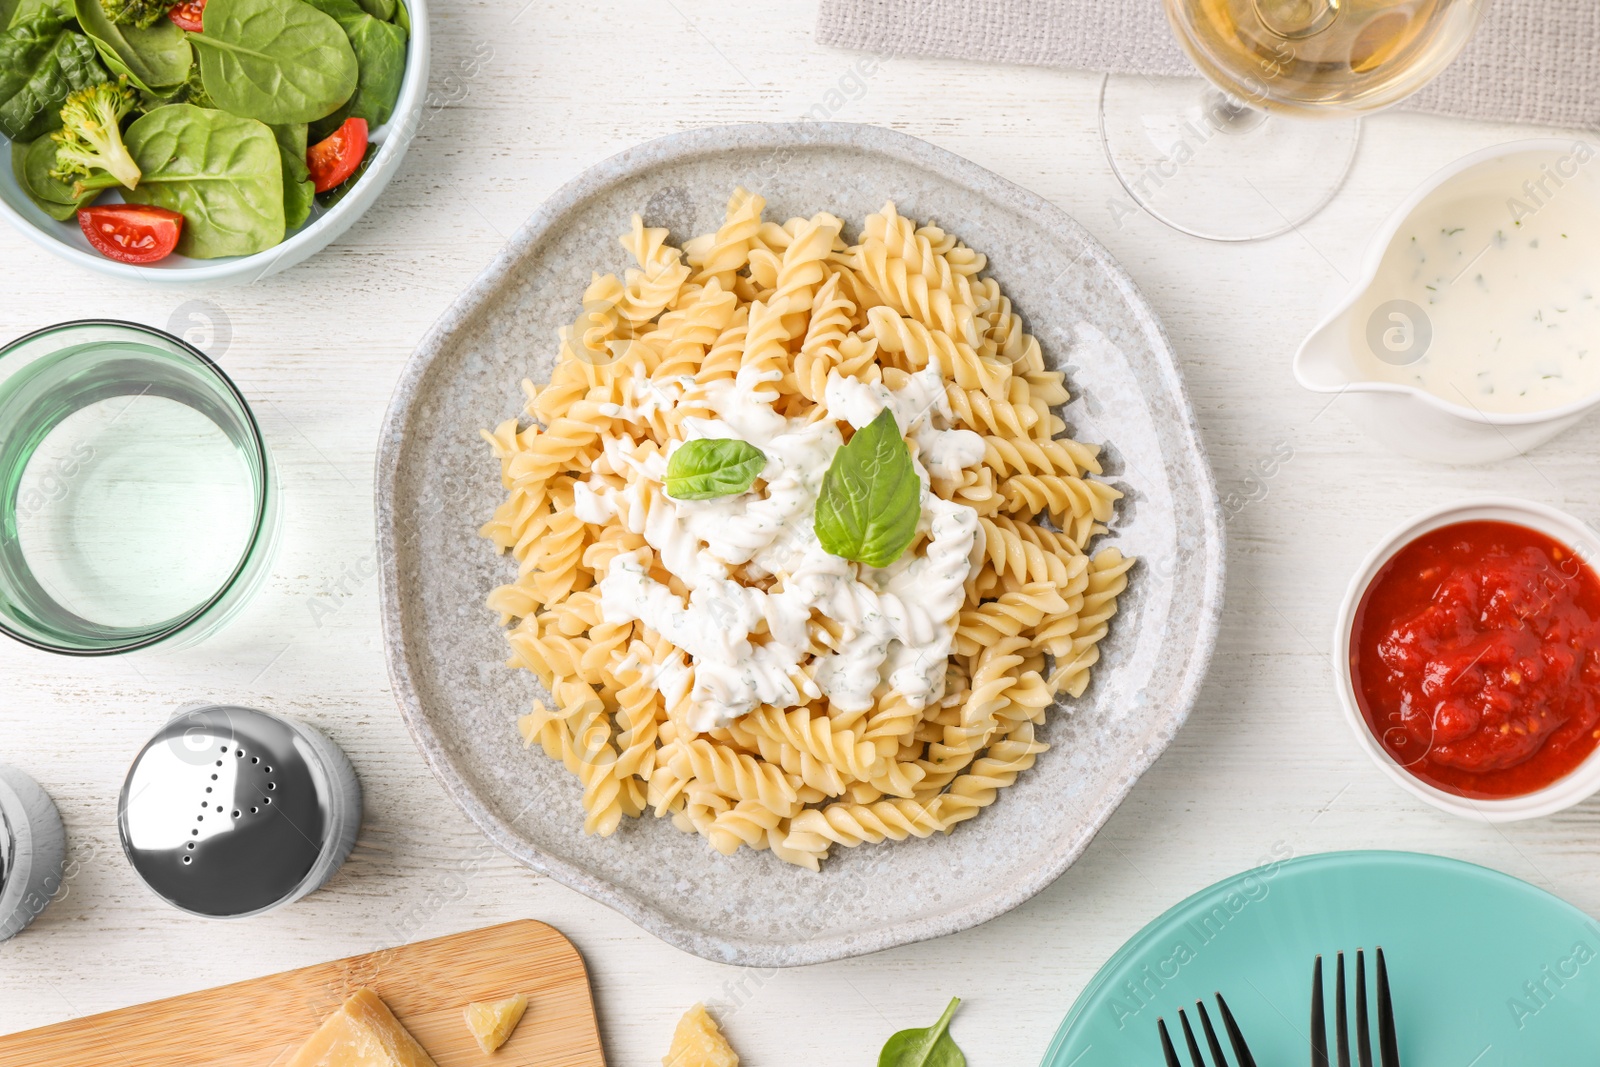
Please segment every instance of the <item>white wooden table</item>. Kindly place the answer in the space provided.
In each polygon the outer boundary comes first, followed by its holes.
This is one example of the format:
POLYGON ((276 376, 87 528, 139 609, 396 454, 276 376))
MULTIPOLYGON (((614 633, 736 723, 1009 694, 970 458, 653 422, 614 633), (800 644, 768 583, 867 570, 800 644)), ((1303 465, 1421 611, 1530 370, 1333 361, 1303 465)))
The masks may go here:
POLYGON ((1274 855, 1382 845, 1437 852, 1501 868, 1600 913, 1600 804, 1527 825, 1488 830, 1435 814, 1388 783, 1358 750, 1335 708, 1326 653, 1336 603, 1355 564, 1384 531, 1415 511, 1477 491, 1510 489, 1600 520, 1599 421, 1525 459, 1486 469, 1428 469, 1377 450, 1334 405, 1295 386, 1289 357, 1330 292, 1342 287, 1370 230, 1417 181, 1454 157, 1526 131, 1403 115, 1371 119, 1349 187, 1301 233, 1253 246, 1206 245, 1122 210, 1095 134, 1096 75, 890 58, 863 78, 858 57, 814 45, 810 0, 739 6, 688 0, 607 4, 560 0, 443 0, 434 14, 433 90, 444 110, 421 132, 390 191, 340 242, 305 264, 249 288, 203 293, 108 283, 47 255, 9 230, 0 233, 0 337, 83 316, 124 317, 165 327, 192 314, 227 324, 205 343, 253 400, 282 472, 285 540, 266 591, 228 631, 190 652, 77 662, 0 644, 0 758, 34 774, 57 798, 81 863, 67 893, 28 933, 0 947, 0 1031, 6 1032, 515 917, 546 919, 574 939, 590 965, 611 1064, 658 1063, 678 1013, 698 998, 714 1006, 749 1065, 870 1064, 892 1030, 930 1023, 953 993, 967 998, 954 1031, 977 1067, 1037 1063, 1063 1013, 1100 963, 1144 922, 1193 890, 1274 855), (373 447, 395 377, 420 336, 543 198, 594 161, 656 135, 711 123, 795 119, 820 105, 835 118, 894 126, 968 157, 1045 196, 1084 222, 1126 266, 1164 319, 1187 376, 1222 490, 1250 499, 1230 520, 1229 601, 1215 666, 1191 722, 1074 868, 1026 906, 971 932, 854 960, 784 972, 743 971, 698 960, 665 946, 609 910, 496 854, 431 779, 404 729, 388 688, 377 612, 371 498, 373 447), (129 758, 176 706, 197 699, 231 700, 295 714, 331 733, 348 750, 366 784, 369 818, 350 862, 326 890, 268 917, 235 925, 188 920, 155 901, 136 881, 115 843, 115 801, 129 758), (1287 453, 1273 477, 1256 480, 1257 465, 1287 453))

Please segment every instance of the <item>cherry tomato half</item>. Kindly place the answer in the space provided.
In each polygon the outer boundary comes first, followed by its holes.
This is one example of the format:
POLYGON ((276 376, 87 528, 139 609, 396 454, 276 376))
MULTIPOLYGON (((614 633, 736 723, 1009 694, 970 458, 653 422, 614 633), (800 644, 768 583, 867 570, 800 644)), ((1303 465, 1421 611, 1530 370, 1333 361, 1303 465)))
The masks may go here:
POLYGON ((108 258, 122 263, 147 264, 161 260, 172 252, 179 240, 184 220, 182 214, 159 207, 133 204, 113 204, 81 208, 77 213, 78 224, 93 247, 108 258))
POLYGON ((188 32, 199 33, 203 32, 203 13, 206 0, 182 0, 172 5, 167 12, 169 18, 180 28, 188 32))
POLYGON ((338 186, 350 178, 360 164, 366 152, 368 143, 368 127, 365 118, 352 117, 346 120, 336 131, 320 142, 310 147, 307 152, 307 165, 317 193, 325 192, 338 186))

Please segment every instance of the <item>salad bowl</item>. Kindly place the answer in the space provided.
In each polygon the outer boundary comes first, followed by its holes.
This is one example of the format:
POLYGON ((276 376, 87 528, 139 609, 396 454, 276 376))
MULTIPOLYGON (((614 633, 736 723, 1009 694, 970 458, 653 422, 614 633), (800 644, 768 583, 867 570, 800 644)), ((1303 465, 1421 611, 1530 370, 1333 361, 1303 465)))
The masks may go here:
MULTIPOLYGON (((391 119, 369 133, 371 153, 363 169, 332 204, 313 206, 310 218, 275 246, 253 254, 210 259, 194 258, 175 253, 147 266, 118 262, 94 251, 75 219, 55 221, 33 202, 20 185, 13 166, 11 141, 0 134, 0 214, 23 236, 46 251, 104 276, 148 282, 216 287, 251 283, 284 270, 315 254, 346 232, 379 197, 398 171, 408 147, 427 120, 426 102, 430 52, 428 0, 405 0, 409 21, 406 46, 406 66, 391 119)), ((104 203, 116 201, 114 192, 104 203)))

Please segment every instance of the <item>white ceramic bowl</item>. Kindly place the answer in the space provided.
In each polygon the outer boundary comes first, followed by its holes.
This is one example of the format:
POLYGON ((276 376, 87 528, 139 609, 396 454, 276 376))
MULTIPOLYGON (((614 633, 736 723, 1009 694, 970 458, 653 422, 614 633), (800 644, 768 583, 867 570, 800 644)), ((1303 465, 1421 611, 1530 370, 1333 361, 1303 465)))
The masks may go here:
POLYGON ((1333 640, 1333 674, 1344 715, 1360 746, 1391 779, 1407 791, 1439 809, 1481 823, 1503 823, 1541 817, 1569 808, 1600 792, 1600 748, 1565 777, 1543 789, 1522 796, 1498 799, 1475 799, 1458 796, 1425 783, 1403 768, 1375 737, 1358 704, 1350 666, 1351 630, 1361 601, 1374 577, 1398 552, 1420 536, 1442 527, 1469 521, 1500 521, 1534 529, 1570 547, 1591 566, 1600 558, 1600 535, 1580 520, 1551 507, 1512 497, 1473 499, 1435 509, 1405 523, 1385 538, 1366 558, 1351 581, 1339 613, 1333 640))
MULTIPOLYGON (((39 209, 19 186, 10 165, 10 140, 0 135, 0 213, 30 241, 65 259, 107 276, 163 283, 218 286, 249 283, 286 269, 322 249, 343 233, 373 204, 397 171, 406 150, 422 122, 429 68, 429 28, 427 0, 407 0, 411 24, 408 40, 407 66, 395 111, 389 122, 371 132, 371 141, 380 148, 354 188, 330 209, 314 208, 312 219, 277 246, 252 255, 214 259, 196 259, 174 254, 155 264, 144 266, 117 263, 92 250, 74 218, 58 223, 39 209)), ((116 202, 115 193, 102 202, 116 202)))
POLYGON ((1449 464, 1482 464, 1519 456, 1576 424, 1600 402, 1600 392, 1556 409, 1525 413, 1483 412, 1404 384, 1364 380, 1352 349, 1355 332, 1352 321, 1398 231, 1419 207, 1438 198, 1458 195, 1463 188, 1504 190, 1507 196, 1524 195, 1520 184, 1529 178, 1560 181, 1561 195, 1583 196, 1600 211, 1600 168, 1592 165, 1600 151, 1591 143, 1573 139, 1539 138, 1498 145, 1467 155, 1433 174, 1400 204, 1375 234, 1365 253, 1361 272, 1348 293, 1303 342, 1294 359, 1294 373, 1303 388, 1343 396, 1343 405, 1360 427, 1388 448, 1414 458, 1449 464))

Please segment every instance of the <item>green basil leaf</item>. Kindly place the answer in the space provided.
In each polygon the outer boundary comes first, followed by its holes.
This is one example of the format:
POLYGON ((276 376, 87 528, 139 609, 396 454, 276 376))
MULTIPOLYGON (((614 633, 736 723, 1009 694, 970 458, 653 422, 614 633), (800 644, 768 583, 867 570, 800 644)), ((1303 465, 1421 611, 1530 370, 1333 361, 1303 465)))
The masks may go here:
POLYGON ((872 422, 856 431, 850 442, 838 450, 826 474, 815 511, 814 530, 823 549, 837 556, 881 568, 897 560, 914 539, 920 515, 921 483, 893 413, 886 407, 872 422))
POLYGON ((966 1067, 966 1060, 963 1053, 948 1033, 949 1024, 960 1002, 960 998, 954 998, 936 1024, 926 1029, 908 1029, 894 1034, 882 1049, 878 1062, 879 1067, 966 1067))
POLYGON ((207 0, 204 33, 188 35, 198 52, 203 85, 216 106, 233 114, 274 124, 310 122, 331 114, 347 102, 358 87, 358 61, 343 30, 334 19, 301 0, 207 0))
POLYGON ((285 221, 286 232, 295 230, 308 219, 314 200, 314 184, 310 178, 307 162, 307 125, 301 124, 276 125, 271 128, 279 147, 284 187, 285 221))
POLYGON ((745 492, 759 475, 766 464, 766 457, 758 448, 743 441, 730 439, 694 439, 686 442, 677 448, 669 459, 665 483, 668 496, 681 500, 699 500, 716 498, 745 492))
POLYGON ((124 199, 180 212, 186 218, 177 251, 201 259, 252 254, 280 244, 285 234, 285 198, 280 150, 271 128, 257 121, 183 103, 161 107, 137 119, 123 137, 143 174, 137 188, 123 191, 124 199))
POLYGON ((99 0, 74 0, 73 11, 80 26, 94 43, 107 67, 116 75, 126 75, 136 88, 155 93, 182 85, 188 76, 193 63, 193 53, 183 31, 169 20, 163 19, 147 29, 112 24, 99 0))
MULTIPOLYGON (((11 71, 7 82, 16 86, 0 103, 0 131, 13 140, 30 141, 61 126, 60 110, 70 92, 109 80, 89 38, 70 30, 58 31, 42 52, 28 28, 19 28, 29 43, 21 49, 26 65, 21 71, 11 71)), ((59 25, 59 17, 46 12, 25 26, 42 28, 49 24, 59 25)))

